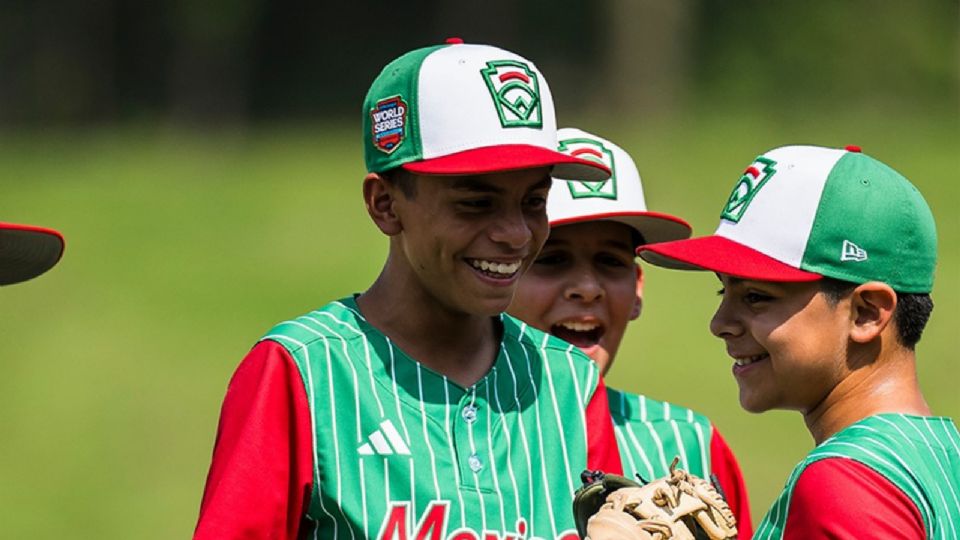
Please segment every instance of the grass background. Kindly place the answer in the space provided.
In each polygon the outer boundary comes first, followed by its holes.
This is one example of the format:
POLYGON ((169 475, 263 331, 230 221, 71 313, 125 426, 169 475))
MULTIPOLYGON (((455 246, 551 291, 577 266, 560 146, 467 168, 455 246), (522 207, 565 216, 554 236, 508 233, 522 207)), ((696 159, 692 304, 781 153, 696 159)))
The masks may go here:
MULTIPOLYGON (((212 448, 220 402, 233 369, 255 340, 274 323, 371 284, 384 258, 386 243, 366 217, 359 192, 363 169, 356 126, 288 126, 201 133, 132 126, 82 130, 10 132, 0 135, 0 216, 1 220, 50 226, 63 231, 69 243, 62 263, 43 278, 0 290, 0 538, 185 538, 192 532, 212 448)), ((698 235, 713 232, 721 206, 743 167, 762 151, 786 143, 857 144, 911 178, 926 196, 938 222, 940 249, 934 316, 918 348, 921 383, 930 404, 937 413, 960 417, 958 351, 960 347, 960 129, 957 112, 914 114, 845 109, 834 113, 699 113, 641 126, 596 125, 585 118, 571 123, 607 136, 631 151, 640 167, 650 208, 686 217, 698 235)), ((707 322, 717 302, 715 277, 705 273, 673 272, 647 267, 645 312, 629 333, 609 380, 611 385, 689 406, 710 415, 738 455, 749 487, 755 520, 761 518, 795 463, 812 445, 799 414, 782 411, 751 416, 740 409, 723 344, 707 332, 707 322)))

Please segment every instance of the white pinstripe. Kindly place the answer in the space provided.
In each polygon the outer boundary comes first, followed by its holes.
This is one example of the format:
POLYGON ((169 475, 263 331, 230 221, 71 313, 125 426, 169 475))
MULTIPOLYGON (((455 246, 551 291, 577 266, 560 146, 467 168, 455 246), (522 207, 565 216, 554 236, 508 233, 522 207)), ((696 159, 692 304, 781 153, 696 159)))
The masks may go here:
POLYGON ((429 453, 433 471, 434 484, 436 495, 436 499, 441 499, 441 492, 439 486, 435 454, 428 434, 426 421, 427 417, 425 410, 425 403, 422 383, 421 366, 417 362, 416 367, 419 396, 419 400, 421 415, 421 425, 424 439, 429 453))
MULTIPOLYGON (((495 489, 499 502, 498 506, 500 514, 501 530, 506 532, 506 521, 503 508, 504 504, 504 500, 499 481, 499 471, 495 468, 496 464, 495 456, 493 452, 492 429, 492 425, 491 418, 493 417, 490 396, 490 386, 492 382, 489 378, 484 386, 486 395, 486 407, 489 409, 486 415, 487 423, 487 445, 489 463, 491 464, 492 474, 495 489)), ((511 457, 508 450, 507 457, 507 461, 509 465, 511 457)))
MULTIPOLYGON (((504 429, 503 431, 507 448, 507 453, 508 457, 507 462, 508 473, 510 477, 513 490, 516 516, 521 516, 520 503, 520 493, 517 486, 514 470, 512 464, 512 445, 510 429, 504 429)), ((494 396, 502 424, 506 425, 506 421, 499 395, 499 375, 498 371, 494 371, 494 396)), ((501 352, 503 348, 501 344, 501 352)))
MULTIPOLYGON (((540 401, 540 395, 536 387, 536 384, 532 374, 529 354, 521 341, 527 326, 524 322, 521 326, 518 338, 525 356, 525 362, 528 376, 534 392, 536 405, 533 407, 535 415, 537 427, 536 432, 539 446, 541 478, 543 482, 544 492, 544 498, 546 501, 551 523, 552 536, 555 538, 558 534, 553 506, 550 494, 549 483, 549 477, 545 465, 547 461, 544 452, 544 445, 539 405, 540 401)), ((544 359, 544 367, 550 363, 544 359)))
MULTIPOLYGON (((559 409, 556 391, 550 366, 551 362, 546 347, 547 343, 550 338, 549 334, 544 334, 543 340, 541 344, 541 349, 544 369, 547 377, 548 386, 550 393, 555 420, 557 426, 563 426, 563 420, 559 409)), ((564 466, 564 471, 566 474, 569 492, 574 492, 576 488, 573 482, 572 473, 570 469, 569 454, 567 447, 565 436, 560 436, 560 440, 561 454, 563 458, 564 466)), ((585 441, 586 427, 585 413, 582 407, 578 407, 581 415, 582 425, 585 441)), ((533 378, 532 369, 529 362, 527 365, 532 385, 534 383, 533 378)), ((569 348, 568 350, 568 360, 572 363, 572 359, 569 355, 569 348)), ((579 390, 575 386, 576 395, 580 395, 579 390)), ((538 419, 538 425, 540 425, 539 417, 538 419)), ((561 429, 560 433, 565 433, 561 429)))
POLYGON ((460 503, 461 523, 461 527, 466 527, 465 507, 459 487, 463 485, 459 471, 459 463, 451 436, 450 411, 450 400, 447 377, 443 376, 445 403, 445 435, 448 441, 447 444, 450 455, 452 467, 454 471, 457 497, 460 503))
POLYGON ((631 424, 627 423, 626 426, 627 431, 635 448, 639 451, 641 458, 648 470, 648 476, 644 479, 651 481, 659 476, 655 472, 650 461, 645 451, 633 431, 631 424))

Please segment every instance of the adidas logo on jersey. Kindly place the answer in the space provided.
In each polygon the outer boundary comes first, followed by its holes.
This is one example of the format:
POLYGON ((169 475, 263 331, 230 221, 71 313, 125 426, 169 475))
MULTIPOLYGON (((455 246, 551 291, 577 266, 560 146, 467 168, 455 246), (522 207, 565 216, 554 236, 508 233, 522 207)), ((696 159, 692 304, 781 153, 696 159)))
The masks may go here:
POLYGON ((382 422, 379 429, 370 434, 367 438, 369 442, 362 444, 358 449, 358 453, 362 455, 391 455, 395 454, 402 455, 410 455, 411 452, 408 446, 394 426, 388 418, 382 422))
POLYGON ((849 261, 860 262, 867 260, 868 256, 866 251, 855 244, 847 240, 844 240, 842 246, 842 251, 840 260, 843 262, 849 261))

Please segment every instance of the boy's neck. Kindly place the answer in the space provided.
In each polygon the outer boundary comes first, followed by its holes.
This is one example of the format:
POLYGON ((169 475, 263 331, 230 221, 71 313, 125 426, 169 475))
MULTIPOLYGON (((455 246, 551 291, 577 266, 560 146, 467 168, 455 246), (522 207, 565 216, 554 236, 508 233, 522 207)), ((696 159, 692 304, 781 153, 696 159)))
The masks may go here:
POLYGON ((439 304, 418 287, 405 283, 397 283, 384 271, 371 287, 357 298, 358 307, 366 320, 386 335, 403 351, 414 360, 465 388, 470 387, 488 373, 498 354, 502 329, 495 317, 458 312, 439 304))
POLYGON ((927 416, 932 414, 920 391, 916 371, 914 351, 895 345, 889 350, 884 351, 872 360, 858 365, 855 357, 847 364, 856 366, 815 408, 804 412, 805 422, 817 445, 848 426, 870 416, 885 413, 897 413, 927 416))

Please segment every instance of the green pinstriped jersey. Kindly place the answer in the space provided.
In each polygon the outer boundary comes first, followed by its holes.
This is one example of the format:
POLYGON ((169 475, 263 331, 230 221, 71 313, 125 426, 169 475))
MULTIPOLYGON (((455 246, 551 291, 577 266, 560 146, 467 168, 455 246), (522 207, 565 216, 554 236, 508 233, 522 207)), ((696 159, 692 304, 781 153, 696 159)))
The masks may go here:
POLYGON ((571 509, 573 491, 579 486, 578 472, 587 467, 586 407, 598 385, 599 374, 593 362, 569 344, 534 329, 509 316, 499 316, 504 330, 499 353, 489 374, 467 389, 415 362, 361 316, 353 298, 346 298, 273 328, 263 339, 276 341, 291 354, 303 377, 313 422, 314 486, 301 537, 331 539, 443 540, 576 539, 571 509))
POLYGON ((783 537, 793 490, 801 474, 807 466, 822 459, 833 458, 852 459, 869 467, 886 478, 912 500, 922 516, 927 540, 957 540, 960 529, 960 436, 953 421, 944 417, 926 417, 897 414, 881 414, 866 418, 842 430, 812 450, 802 462, 795 467, 783 491, 756 529, 754 540, 779 539, 783 537))
POLYGON ((692 474, 705 478, 711 473, 710 458, 711 423, 706 417, 687 408, 614 389, 608 387, 608 400, 624 472, 628 475, 638 473, 648 481, 669 475, 669 466, 675 456, 680 458, 679 466, 692 474))

